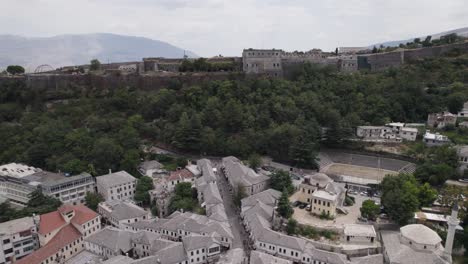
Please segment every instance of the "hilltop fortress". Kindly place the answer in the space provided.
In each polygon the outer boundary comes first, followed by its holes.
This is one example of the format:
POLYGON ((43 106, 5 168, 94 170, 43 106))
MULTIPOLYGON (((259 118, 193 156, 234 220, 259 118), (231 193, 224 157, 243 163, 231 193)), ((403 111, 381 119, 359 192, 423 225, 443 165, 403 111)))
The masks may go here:
MULTIPOLYGON (((171 75, 171 73, 192 72, 202 73, 231 72, 250 74, 256 74, 274 77, 281 77, 286 75, 298 65, 309 63, 317 65, 333 67, 340 71, 349 73, 359 71, 380 71, 392 67, 398 67, 408 62, 445 55, 452 52, 468 52, 468 41, 460 43, 410 49, 399 48, 393 51, 388 52, 372 53, 368 48, 340 48, 336 52, 325 52, 319 49, 313 49, 305 52, 299 51, 289 52, 279 49, 244 49, 241 57, 227 57, 219 56, 208 58, 178 58, 174 59, 168 58, 143 58, 142 61, 102 64, 100 69, 109 72, 115 71, 122 73, 134 73, 154 75, 156 73, 165 76, 171 75)), ((75 72, 79 67, 88 70, 90 65, 64 67, 59 69, 52 73, 66 73, 75 72)))

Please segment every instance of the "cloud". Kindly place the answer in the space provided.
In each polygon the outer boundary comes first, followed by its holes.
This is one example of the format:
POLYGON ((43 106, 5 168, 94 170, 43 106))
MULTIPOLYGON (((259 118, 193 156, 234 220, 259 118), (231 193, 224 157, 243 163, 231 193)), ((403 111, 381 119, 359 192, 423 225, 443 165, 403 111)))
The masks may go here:
POLYGON ((332 50, 337 46, 361 46, 383 41, 402 39, 468 26, 468 17, 464 11, 468 10, 468 1, 462 0, 441 1, 429 0, 395 0, 391 1, 377 0, 324 0, 320 1, 300 0, 168 0, 88 0, 74 1, 52 0, 18 0, 2 5, 2 16, 0 16, 0 33, 18 34, 28 36, 48 36, 62 34, 73 34, 103 32, 147 37, 164 41, 195 52, 204 56, 223 55, 240 55, 243 48, 253 47, 264 48, 281 48, 287 50, 308 50, 314 48, 332 50))

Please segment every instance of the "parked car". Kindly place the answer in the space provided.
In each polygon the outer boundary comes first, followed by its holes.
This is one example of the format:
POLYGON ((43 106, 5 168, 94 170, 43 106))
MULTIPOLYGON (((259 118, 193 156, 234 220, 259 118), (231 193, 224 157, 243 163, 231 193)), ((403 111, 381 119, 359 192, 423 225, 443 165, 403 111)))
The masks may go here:
POLYGON ((294 207, 298 207, 301 203, 300 201, 296 201, 292 203, 293 208, 294 207))
POLYGON ((307 212, 308 211, 311 211, 311 206, 309 203, 306 207, 307 212))
POLYGON ((306 208, 307 204, 303 203, 302 203, 298 206, 301 210, 302 209, 306 208))

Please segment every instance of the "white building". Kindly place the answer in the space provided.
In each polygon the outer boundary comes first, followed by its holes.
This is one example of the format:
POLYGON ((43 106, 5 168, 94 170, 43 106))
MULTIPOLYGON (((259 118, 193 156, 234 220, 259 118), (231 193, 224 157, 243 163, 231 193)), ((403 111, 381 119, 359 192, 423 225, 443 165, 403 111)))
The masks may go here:
POLYGON ((460 166, 459 169, 462 174, 468 167, 468 145, 463 145, 465 146, 457 146, 457 154, 460 166))
POLYGON ((389 123, 384 126, 357 126, 356 133, 357 137, 361 138, 365 140, 376 141, 383 140, 387 140, 399 142, 403 140, 411 141, 415 141, 418 134, 418 128, 411 127, 407 124, 399 122, 394 123, 389 123))
POLYGON ((450 144, 450 141, 447 136, 442 135, 438 133, 434 133, 426 132, 424 136, 423 141, 426 145, 430 147, 435 146, 440 146, 448 144, 450 144))
POLYGON ((134 223, 139 221, 146 220, 151 218, 151 213, 136 205, 130 202, 126 201, 112 200, 107 201, 99 203, 98 208, 98 213, 100 214, 109 222, 114 226, 122 229, 125 228, 124 224, 134 223))
POLYGON ((332 179, 325 174, 321 173, 317 173, 312 175, 306 175, 303 182, 299 185, 299 190, 298 201, 305 203, 310 204, 311 208, 311 213, 318 215, 325 214, 335 218, 336 214, 336 208, 340 206, 344 198, 345 192, 344 188, 335 183, 332 179))
POLYGON ((226 178, 228 179, 229 183, 235 192, 237 192, 238 188, 243 188, 245 194, 248 196, 261 192, 267 189, 269 185, 269 177, 265 175, 256 173, 254 170, 244 165, 240 160, 233 156, 229 156, 222 159, 222 169, 226 178))
POLYGON ((157 161, 156 160, 152 160, 150 161, 146 161, 139 164, 138 168, 137 168, 141 175, 151 177, 153 177, 159 174, 165 174, 166 172, 167 171, 163 169, 163 165, 157 161))
POLYGON ((169 182, 168 186, 170 190, 173 190, 178 183, 186 182, 191 184, 193 187, 195 179, 193 173, 189 170, 185 168, 183 169, 178 169, 175 171, 170 172, 169 177, 168 175, 167 181, 169 182))
POLYGON ((465 102, 463 107, 461 111, 458 113, 458 117, 468 117, 468 102, 465 102))
POLYGON ((5 264, 10 264, 18 260, 31 253, 40 246, 36 234, 36 225, 32 216, 9 221, 8 222, 0 223, 0 263, 5 264))
POLYGON ((97 189, 98 191, 106 201, 113 200, 132 200, 134 196, 135 192, 136 184, 136 178, 124 171, 119 171, 119 172, 107 174, 102 176, 96 177, 97 189))
POLYGON ((400 228, 400 232, 394 231, 381 231, 381 235, 383 244, 383 251, 386 263, 403 264, 435 263, 448 264, 449 262, 443 258, 444 252, 444 248, 442 244, 442 240, 436 232, 425 226, 420 224, 412 224, 400 228))
POLYGON ((85 246, 88 251, 101 256, 112 262, 109 263, 124 263, 128 264, 135 263, 156 263, 183 264, 216 263, 220 256, 221 252, 221 245, 217 239, 211 236, 197 235, 190 235, 186 236, 179 241, 169 241, 159 234, 149 231, 143 231, 122 230, 110 227, 108 227, 85 239, 85 246), (130 256, 136 260, 126 257, 122 262, 122 255, 130 256), (111 260, 119 259, 120 262, 113 262, 111 260))
POLYGON ((343 241, 347 243, 356 243, 361 244, 359 243, 368 244, 375 244, 377 235, 373 226, 372 225, 352 224, 348 224, 344 226, 344 232, 343 241))
POLYGON ((64 174, 45 171, 21 164, 13 163, 0 166, 0 194, 6 197, 12 204, 23 207, 28 203, 30 195, 33 191, 40 187, 45 195, 51 196, 58 199, 64 203, 75 204, 73 205, 84 203, 84 198, 87 192, 95 192, 95 184, 94 179, 89 173, 83 173, 73 176, 68 176, 64 174))
POLYGON ((57 198, 65 204, 67 203, 75 205, 80 204, 85 204, 85 199, 86 193, 96 193, 96 184, 93 176, 88 173, 82 173, 74 176, 62 177, 57 180, 43 182, 41 185, 42 190, 44 194, 57 198))

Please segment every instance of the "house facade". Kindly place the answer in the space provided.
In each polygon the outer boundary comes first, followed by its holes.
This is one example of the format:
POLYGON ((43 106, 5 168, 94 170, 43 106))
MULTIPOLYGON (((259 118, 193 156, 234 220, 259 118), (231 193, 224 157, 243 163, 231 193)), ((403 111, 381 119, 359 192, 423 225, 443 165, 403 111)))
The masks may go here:
POLYGON ((1 223, 0 224, 0 263, 10 264, 30 254, 39 247, 39 242, 36 234, 37 230, 35 221, 33 217, 25 217, 1 223))
POLYGON ((136 178, 124 171, 120 171, 118 172, 109 174, 96 177, 96 183, 98 191, 106 201, 113 200, 132 200, 134 196, 135 192, 136 184, 136 178))

